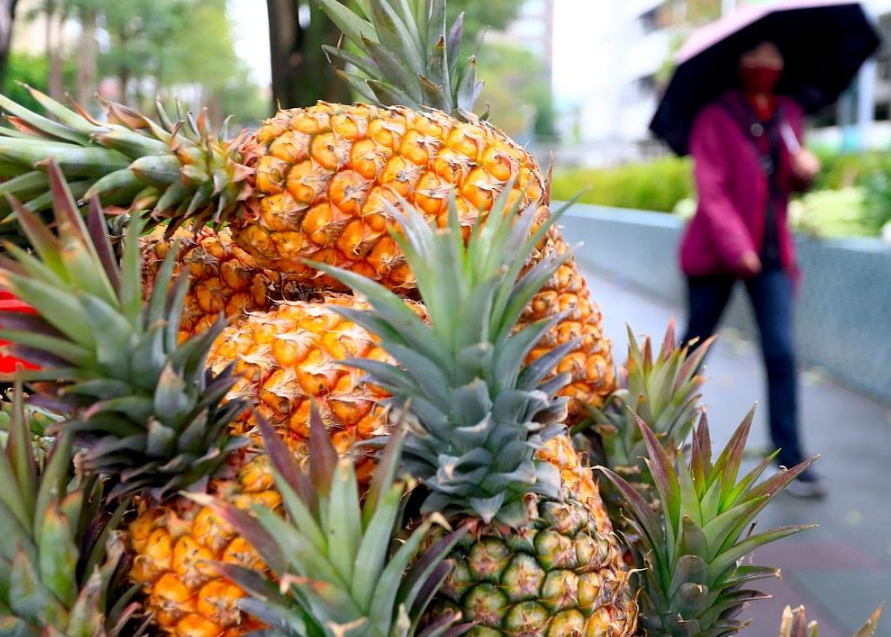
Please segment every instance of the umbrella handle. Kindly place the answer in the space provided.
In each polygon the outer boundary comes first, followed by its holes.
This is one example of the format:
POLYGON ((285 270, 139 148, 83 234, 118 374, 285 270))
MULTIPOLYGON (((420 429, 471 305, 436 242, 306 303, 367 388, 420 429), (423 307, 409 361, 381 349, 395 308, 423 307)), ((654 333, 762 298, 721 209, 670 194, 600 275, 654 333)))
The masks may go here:
POLYGON ((780 126, 780 132, 784 142, 789 152, 793 155, 799 153, 802 149, 801 145, 789 123, 785 121, 783 121, 780 126))

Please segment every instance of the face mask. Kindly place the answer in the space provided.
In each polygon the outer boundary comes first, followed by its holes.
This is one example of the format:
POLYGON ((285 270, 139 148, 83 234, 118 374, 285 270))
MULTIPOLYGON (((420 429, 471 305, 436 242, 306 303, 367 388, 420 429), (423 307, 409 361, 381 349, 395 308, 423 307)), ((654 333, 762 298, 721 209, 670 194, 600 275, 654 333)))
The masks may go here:
POLYGON ((758 66, 751 67, 743 67, 740 72, 741 77, 744 89, 748 92, 761 94, 772 93, 780 79, 782 74, 781 69, 758 66))

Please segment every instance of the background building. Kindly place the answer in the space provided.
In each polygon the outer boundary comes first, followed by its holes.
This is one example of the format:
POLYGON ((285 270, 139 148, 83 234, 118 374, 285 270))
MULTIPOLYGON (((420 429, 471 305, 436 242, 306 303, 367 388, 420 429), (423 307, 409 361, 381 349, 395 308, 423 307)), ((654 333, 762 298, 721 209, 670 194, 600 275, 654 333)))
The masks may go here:
POLYGON ((536 55, 543 63, 550 79, 553 64, 554 28, 554 8, 555 0, 525 0, 516 19, 502 32, 493 33, 489 36, 492 41, 501 41, 527 49, 536 55))
MULTIPOLYGON (((657 105, 660 85, 667 79, 669 61, 693 27, 732 9, 737 4, 768 3, 772 0, 598 0, 596 8, 584 7, 584 0, 563 0, 557 3, 555 17, 562 31, 578 21, 590 26, 585 39, 576 46, 577 54, 585 57, 584 73, 554 83, 564 145, 559 152, 563 163, 593 166, 611 165, 650 158, 664 153, 665 149, 650 136, 647 127, 657 105)), ((858 80, 837 106, 813 118, 811 137, 813 143, 835 149, 877 148, 891 145, 891 52, 886 48, 875 60, 865 65, 858 80)), ((887 37, 891 41, 891 0, 867 0, 865 4, 876 17, 887 37)))

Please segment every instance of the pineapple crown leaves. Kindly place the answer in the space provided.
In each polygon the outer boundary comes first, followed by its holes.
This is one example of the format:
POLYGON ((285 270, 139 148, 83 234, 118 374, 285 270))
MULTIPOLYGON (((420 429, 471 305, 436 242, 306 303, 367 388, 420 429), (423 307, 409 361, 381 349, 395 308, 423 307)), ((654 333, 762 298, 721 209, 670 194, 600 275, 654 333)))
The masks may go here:
POLYGON ((372 309, 361 311, 341 307, 335 309, 380 338, 382 346, 399 365, 366 360, 348 361, 400 401, 409 400, 414 419, 407 435, 405 461, 407 469, 431 490, 423 509, 450 514, 465 513, 515 526, 526 520, 525 496, 531 492, 557 498, 560 478, 553 465, 535 460, 535 451, 563 428, 567 402, 553 395, 569 381, 565 374, 547 378, 558 362, 576 343, 566 343, 524 367, 526 356, 560 316, 515 331, 517 322, 528 303, 568 255, 547 257, 523 272, 530 255, 565 208, 532 231, 534 208, 519 212, 520 203, 508 204, 509 183, 486 218, 471 230, 467 246, 452 195, 447 228, 434 229, 405 201, 390 210, 402 232, 392 232, 412 270, 429 318, 429 325, 418 318, 396 295, 362 276, 322 264, 312 264, 366 297, 372 309))
POLYGON ((349 459, 339 459, 314 404, 310 418, 309 475, 304 474, 284 442, 261 416, 256 419, 273 467, 276 486, 281 494, 287 520, 267 508, 255 507, 252 516, 226 503, 203 495, 190 496, 212 507, 258 550, 276 576, 277 584, 246 568, 228 564, 216 564, 215 569, 250 593, 251 599, 241 602, 243 609, 286 635, 350 635, 356 637, 394 637, 418 634, 427 637, 458 635, 470 626, 454 624, 460 616, 454 614, 416 633, 420 617, 452 567, 444 559, 466 530, 454 531, 420 554, 424 541, 437 519, 428 518, 400 543, 395 542, 394 533, 401 528, 402 503, 406 485, 396 481, 404 435, 399 425, 388 441, 363 505, 353 464, 349 459))
MULTIPOLYGON (((32 442, 36 450, 40 453, 45 453, 54 441, 54 437, 49 435, 48 429, 65 418, 51 411, 30 405, 25 405, 25 415, 32 442)), ((0 449, 4 448, 12 429, 16 403, 13 388, 6 392, 3 400, 0 404, 0 449)))
MULTIPOLYGON (((806 619, 805 608, 800 606, 794 610, 787 605, 783 612, 779 637, 819 637, 819 628, 816 620, 808 623, 806 619)), ((881 615, 883 606, 879 605, 869 619, 856 633, 853 637, 873 637, 877 628, 879 619, 881 615)))
POLYGON ((122 538, 113 530, 123 515, 128 503, 123 503, 110 515, 104 513, 103 488, 96 476, 73 478, 72 435, 68 433, 60 435, 43 463, 34 454, 24 406, 21 384, 16 382, 7 444, 0 457, 0 559, 0 632, 30 637, 58 634, 68 637, 91 637, 98 634, 114 635, 133 618, 139 606, 132 601, 137 589, 123 591, 119 588, 124 546, 122 538))
POLYGON ((315 0, 321 8, 343 33, 344 37, 361 51, 362 55, 356 55, 340 47, 324 46, 325 53, 359 71, 337 71, 339 75, 366 100, 383 105, 404 105, 416 109, 431 107, 453 114, 471 112, 484 84, 478 80, 475 55, 462 60, 463 14, 448 28, 446 16, 446 0, 359 0, 359 12, 351 10, 340 0, 315 0))
MULTIPOLYGON (((17 372, 22 380, 38 382, 39 395, 31 400, 64 413, 69 419, 49 429, 73 432, 79 442, 88 448, 83 460, 85 469, 117 477, 114 497, 149 488, 157 499, 204 479, 223 463, 228 451, 244 442, 227 438, 225 428, 244 408, 243 401, 222 402, 236 380, 230 367, 216 376, 205 367, 207 352, 224 326, 222 319, 211 330, 178 344, 179 321, 189 280, 181 275, 169 292, 159 285, 144 302, 142 295, 138 219, 131 219, 120 265, 111 249, 100 207, 94 200, 85 224, 58 167, 50 163, 49 174, 53 192, 56 234, 16 200, 10 199, 34 253, 8 244, 8 256, 0 256, 0 283, 34 309, 38 315, 2 313, 2 338, 10 343, 17 356, 40 365, 42 369, 17 372)), ((159 281, 171 280, 174 249, 159 270, 159 281)))
POLYGON ((637 422, 638 416, 651 427, 664 449, 673 456, 687 438, 694 424, 704 378, 700 373, 701 365, 715 337, 710 338, 691 352, 689 344, 678 348, 676 342, 673 319, 667 329, 659 352, 654 356, 652 341, 646 336, 640 344, 631 328, 627 328, 629 344, 627 361, 620 373, 620 387, 610 396, 608 406, 603 410, 588 406, 589 418, 576 428, 576 433, 592 426, 599 433, 604 446, 605 464, 620 473, 627 472, 639 474, 651 484, 651 478, 647 477, 642 458, 646 455, 644 440, 637 422))
MULTIPOLYGON (((70 181, 70 189, 74 197, 86 201, 97 195, 106 206, 118 205, 133 210, 151 210, 153 220, 172 215, 180 223, 191 216, 201 223, 211 219, 225 219, 252 191, 246 180, 254 172, 243 164, 243 135, 230 140, 226 123, 217 136, 210 129, 205 108, 196 118, 190 113, 182 113, 178 102, 174 118, 167 112, 160 101, 156 101, 158 122, 125 106, 103 100, 108 122, 98 122, 76 103, 72 110, 37 90, 27 87, 30 93, 54 120, 32 111, 0 94, 0 104, 13 128, 0 128, 0 168, 12 178, 0 185, 0 198, 13 196, 25 202, 28 209, 35 212, 49 210, 53 204, 48 165, 50 156, 70 181)), ((0 215, 7 216, 11 209, 4 199, 0 205, 0 215)))
POLYGON ((746 624, 733 618, 747 601, 760 598, 763 594, 741 588, 746 582, 778 575, 777 569, 740 564, 741 560, 757 548, 811 527, 792 525, 752 535, 750 526, 756 515, 784 488, 812 463, 812 459, 790 469, 784 469, 759 484, 758 480, 776 454, 765 459, 749 473, 738 480, 744 450, 754 414, 754 407, 740 425, 725 448, 714 462, 706 415, 702 415, 694 434, 689 462, 679 454, 675 463, 643 420, 638 420, 647 451, 647 463, 661 502, 661 516, 654 512, 644 497, 627 481, 606 467, 599 468, 621 493, 633 527, 639 537, 637 546, 647 568, 643 584, 641 617, 652 635, 698 635, 734 634, 746 624))

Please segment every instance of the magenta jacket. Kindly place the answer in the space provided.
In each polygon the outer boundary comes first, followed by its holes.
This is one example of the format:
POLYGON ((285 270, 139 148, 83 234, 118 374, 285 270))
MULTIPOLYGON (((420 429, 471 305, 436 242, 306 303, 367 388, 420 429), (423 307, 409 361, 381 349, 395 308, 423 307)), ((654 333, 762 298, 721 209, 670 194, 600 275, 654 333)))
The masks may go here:
MULTIPOLYGON (((725 95, 702 109, 693 125, 689 145, 694 162, 694 176, 699 198, 696 214, 687 227, 680 248, 681 269, 688 276, 731 273, 743 276, 736 268, 743 253, 749 249, 760 254, 769 193, 767 178, 760 167, 758 154, 751 139, 733 117, 729 108, 742 106, 744 97, 738 90, 725 95)), ((795 275, 795 251, 787 220, 789 194, 805 186, 792 177, 790 155, 783 144, 778 176, 782 195, 774 202, 778 224, 782 266, 795 275)), ((781 97, 778 106, 781 114, 791 126, 798 139, 802 139, 803 111, 793 100, 781 97)))

